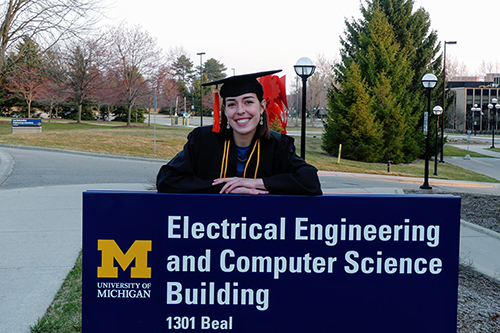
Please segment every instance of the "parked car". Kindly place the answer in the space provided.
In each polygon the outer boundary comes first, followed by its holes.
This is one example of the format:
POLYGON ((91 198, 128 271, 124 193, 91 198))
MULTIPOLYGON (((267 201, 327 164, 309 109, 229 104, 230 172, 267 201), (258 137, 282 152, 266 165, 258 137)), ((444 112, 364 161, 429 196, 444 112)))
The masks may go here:
POLYGON ((178 117, 186 118, 190 118, 191 116, 189 113, 185 112, 179 112, 178 115, 178 117))

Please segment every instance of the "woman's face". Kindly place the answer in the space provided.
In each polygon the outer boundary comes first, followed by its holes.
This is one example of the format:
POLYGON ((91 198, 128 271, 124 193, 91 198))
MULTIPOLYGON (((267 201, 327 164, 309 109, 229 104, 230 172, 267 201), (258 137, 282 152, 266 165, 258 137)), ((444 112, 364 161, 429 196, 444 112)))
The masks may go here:
POLYGON ((227 97, 225 100, 225 106, 224 111, 230 125, 233 130, 233 136, 237 145, 240 146, 246 146, 250 145, 259 123, 261 114, 265 111, 265 101, 259 102, 256 93, 247 93, 236 97, 227 97))

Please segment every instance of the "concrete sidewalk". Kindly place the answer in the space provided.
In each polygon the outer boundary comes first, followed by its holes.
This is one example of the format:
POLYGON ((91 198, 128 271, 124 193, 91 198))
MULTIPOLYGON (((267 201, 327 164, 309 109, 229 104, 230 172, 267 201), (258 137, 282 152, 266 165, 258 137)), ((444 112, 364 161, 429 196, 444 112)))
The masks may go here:
POLYGON ((0 333, 29 333, 29 326, 35 324, 38 318, 43 316, 69 271, 71 270, 82 247, 82 192, 91 189, 126 190, 146 190, 146 184, 119 184, 99 185, 84 185, 58 186, 7 190, 0 190, 0 333))
MULTIPOLYGON (((475 152, 480 154, 497 158, 500 158, 500 153, 493 151, 488 150, 491 146, 490 142, 487 144, 469 144, 471 145, 463 144, 450 144, 450 145, 464 150, 467 151, 467 150, 475 152)), ((495 146, 496 148, 500 148, 500 144, 499 147, 495 146)))
MULTIPOLYGON (((43 316, 66 276, 73 266, 82 245, 82 192, 91 189, 126 190, 145 190, 147 184, 121 184, 97 185, 86 185, 55 186, 8 190, 0 190, 0 333, 29 333, 29 326, 35 324, 38 318, 43 316)), ((500 234, 463 222, 461 229, 461 256, 463 261, 472 263, 478 271, 493 278, 498 278, 500 271, 500 234)), ((368 189, 366 193, 385 194, 402 193, 401 189, 368 189)), ((336 189, 340 193, 349 193, 350 189, 336 189)))

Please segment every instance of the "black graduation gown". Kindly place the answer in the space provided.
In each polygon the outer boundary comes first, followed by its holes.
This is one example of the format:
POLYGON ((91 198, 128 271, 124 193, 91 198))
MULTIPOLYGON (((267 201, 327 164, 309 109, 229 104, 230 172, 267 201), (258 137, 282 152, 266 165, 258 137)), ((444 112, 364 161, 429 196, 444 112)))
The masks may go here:
MULTIPOLYGON (((213 180, 220 178, 225 139, 222 135, 212 132, 212 125, 194 129, 188 136, 188 141, 185 145, 183 150, 176 155, 167 165, 162 166, 157 176, 157 188, 159 192, 172 193, 219 193, 224 185, 212 186, 213 180)), ((256 178, 262 178, 266 189, 272 194, 321 195, 322 193, 316 168, 308 164, 295 153, 294 138, 276 132, 272 132, 271 139, 261 138, 260 159, 256 178)), ((235 177, 237 170, 237 147, 231 139, 226 177, 235 177)), ((249 162, 246 178, 253 178, 257 164, 256 153, 249 162)))

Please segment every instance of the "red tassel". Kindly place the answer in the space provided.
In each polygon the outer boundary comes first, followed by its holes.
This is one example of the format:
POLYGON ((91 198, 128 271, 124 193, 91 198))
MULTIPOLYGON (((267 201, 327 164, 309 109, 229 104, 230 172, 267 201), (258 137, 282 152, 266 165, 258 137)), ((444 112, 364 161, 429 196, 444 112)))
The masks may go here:
POLYGON ((220 133, 220 106, 219 97, 218 86, 215 87, 214 98, 214 112, 213 123, 213 127, 212 131, 216 133, 220 133))

